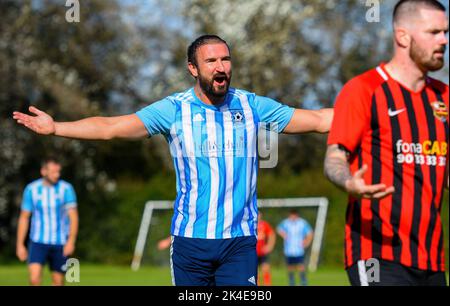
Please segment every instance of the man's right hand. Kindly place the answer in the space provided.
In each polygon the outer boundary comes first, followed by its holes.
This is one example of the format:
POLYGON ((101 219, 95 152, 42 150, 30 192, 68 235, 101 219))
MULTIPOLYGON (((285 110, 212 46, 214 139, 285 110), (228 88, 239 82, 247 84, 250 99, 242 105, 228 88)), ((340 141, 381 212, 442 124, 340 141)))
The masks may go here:
POLYGON ((17 120, 18 123, 22 125, 39 134, 46 135, 50 135, 55 133, 55 124, 53 118, 49 115, 33 106, 29 106, 29 111, 37 116, 33 116, 29 115, 19 112, 13 112, 13 119, 17 120))
POLYGON ((366 184, 363 178, 364 173, 368 170, 368 166, 363 164, 363 167, 354 173, 354 174, 351 178, 346 180, 345 184, 345 188, 348 193, 355 197, 359 198, 376 199, 380 199, 392 194, 396 189, 392 186, 388 187, 384 184, 365 185, 366 184))
POLYGON ((23 262, 24 261, 26 260, 28 256, 28 252, 25 246, 23 245, 18 245, 16 248, 16 254, 19 260, 23 262))
POLYGON ((172 237, 168 237, 168 238, 161 240, 158 242, 157 247, 158 250, 164 250, 170 247, 171 243, 172 243, 171 238, 172 237))

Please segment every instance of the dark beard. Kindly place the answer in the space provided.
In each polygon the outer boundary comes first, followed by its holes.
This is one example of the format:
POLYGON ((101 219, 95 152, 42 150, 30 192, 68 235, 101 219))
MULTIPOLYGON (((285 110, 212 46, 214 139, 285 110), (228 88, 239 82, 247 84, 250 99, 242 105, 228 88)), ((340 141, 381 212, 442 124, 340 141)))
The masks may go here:
POLYGON ((225 86, 221 86, 219 90, 219 91, 215 89, 213 85, 214 81, 214 76, 211 81, 204 78, 199 74, 198 77, 200 86, 202 90, 206 95, 211 96, 216 98, 220 98, 224 97, 227 93, 231 82, 231 75, 229 79, 228 77, 227 79, 225 75, 226 81, 227 81, 225 86))
POLYGON ((444 59, 439 60, 433 59, 433 57, 429 58, 431 59, 426 59, 426 54, 423 50, 418 47, 414 40, 412 40, 412 42, 410 50, 410 56, 413 61, 420 67, 422 67, 426 70, 431 72, 439 70, 444 66, 444 59))

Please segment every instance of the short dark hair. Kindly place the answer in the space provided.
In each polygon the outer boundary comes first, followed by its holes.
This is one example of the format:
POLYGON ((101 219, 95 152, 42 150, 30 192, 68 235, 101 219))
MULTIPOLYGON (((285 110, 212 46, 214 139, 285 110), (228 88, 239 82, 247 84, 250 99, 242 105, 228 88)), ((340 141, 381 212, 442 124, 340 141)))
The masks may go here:
POLYGON ((188 63, 193 63, 196 67, 197 65, 196 53, 199 47, 203 45, 217 43, 224 43, 228 48, 229 51, 230 49, 227 43, 227 42, 220 37, 216 35, 212 35, 208 34, 207 35, 203 35, 195 39, 190 45, 187 50, 187 59, 188 63))
POLYGON ((296 215, 297 215, 298 217, 299 213, 296 209, 290 209, 289 212, 289 214, 296 215))
POLYGON ((57 157, 53 156, 47 156, 41 160, 41 167, 45 167, 46 165, 50 163, 54 163, 60 165, 61 165, 61 163, 57 157))
POLYGON ((405 11, 415 10, 418 5, 422 5, 431 8, 445 12, 446 10, 445 6, 440 3, 439 1, 435 0, 402 0, 398 1, 394 8, 393 15, 393 22, 395 23, 398 19, 400 15, 403 15, 403 13, 408 13, 405 11))

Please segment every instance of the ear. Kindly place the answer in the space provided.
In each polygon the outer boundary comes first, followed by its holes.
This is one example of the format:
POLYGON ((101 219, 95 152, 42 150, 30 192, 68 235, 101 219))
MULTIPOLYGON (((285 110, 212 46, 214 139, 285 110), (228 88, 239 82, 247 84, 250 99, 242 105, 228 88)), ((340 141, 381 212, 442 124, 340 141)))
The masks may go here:
POLYGON ((195 78, 199 77, 198 76, 198 70, 196 66, 191 62, 188 62, 188 69, 191 75, 195 78))
POLYGON ((411 36, 408 31, 404 28, 399 27, 394 30, 394 37, 397 45, 403 48, 409 48, 409 47, 411 43, 411 36))

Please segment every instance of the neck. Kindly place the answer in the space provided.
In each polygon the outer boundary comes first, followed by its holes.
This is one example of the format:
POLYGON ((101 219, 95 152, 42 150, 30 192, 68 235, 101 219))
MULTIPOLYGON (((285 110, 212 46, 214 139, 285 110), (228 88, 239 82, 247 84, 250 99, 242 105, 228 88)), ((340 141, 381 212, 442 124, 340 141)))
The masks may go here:
POLYGON ((45 178, 43 178, 43 185, 46 186, 53 186, 54 184, 47 179, 45 178))
POLYGON ((418 91, 422 89, 425 85, 426 80, 427 76, 427 71, 424 71, 418 67, 416 63, 408 56, 407 57, 396 55, 389 63, 385 65, 385 68, 392 78, 408 88, 414 91, 418 91))
POLYGON ((198 98, 204 103, 208 105, 215 105, 215 106, 219 105, 223 103, 225 99, 225 96, 217 97, 218 96, 209 95, 203 91, 198 83, 197 83, 194 88, 194 91, 198 98))

